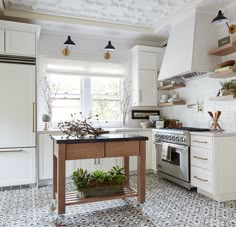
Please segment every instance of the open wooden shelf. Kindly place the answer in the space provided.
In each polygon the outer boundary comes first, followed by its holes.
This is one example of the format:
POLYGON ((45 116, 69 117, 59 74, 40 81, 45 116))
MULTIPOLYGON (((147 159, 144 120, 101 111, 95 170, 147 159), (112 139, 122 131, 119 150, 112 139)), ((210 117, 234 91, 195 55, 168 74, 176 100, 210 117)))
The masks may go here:
POLYGON ((232 42, 234 43, 230 43, 222 46, 213 50, 209 51, 209 55, 223 56, 231 54, 235 52, 236 52, 236 42, 232 42))
POLYGON ((171 90, 180 88, 185 87, 185 84, 181 83, 179 84, 171 84, 163 86, 158 87, 158 90, 171 90))
POLYGON ((222 96, 212 97, 208 100, 213 101, 228 101, 236 99, 236 95, 228 95, 226 96, 222 96))
POLYGON ((228 70, 220 72, 216 72, 209 75, 210 78, 223 79, 232 78, 230 77, 235 77, 236 75, 236 69, 232 69, 228 70))
POLYGON ((165 107, 177 105, 185 105, 186 104, 185 101, 173 101, 175 102, 161 103, 157 105, 160 107, 165 107))
POLYGON ((87 203, 94 202, 102 201, 107 200, 117 199, 121 199, 129 197, 134 197, 138 195, 136 191, 128 186, 125 186, 124 189, 124 193, 120 194, 113 195, 107 196, 96 197, 82 198, 78 198, 77 196, 77 192, 72 192, 66 193, 66 199, 65 201, 66 205, 71 205, 87 203))

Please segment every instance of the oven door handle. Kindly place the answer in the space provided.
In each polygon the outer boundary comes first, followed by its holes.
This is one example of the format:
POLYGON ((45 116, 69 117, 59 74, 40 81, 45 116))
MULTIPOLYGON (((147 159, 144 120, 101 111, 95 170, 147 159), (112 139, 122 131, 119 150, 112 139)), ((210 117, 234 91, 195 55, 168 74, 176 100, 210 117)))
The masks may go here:
MULTIPOLYGON (((180 148, 181 149, 185 149, 189 147, 186 145, 180 145, 168 143, 170 147, 180 148)), ((158 145, 162 145, 165 143, 159 142, 153 142, 153 144, 158 145)))

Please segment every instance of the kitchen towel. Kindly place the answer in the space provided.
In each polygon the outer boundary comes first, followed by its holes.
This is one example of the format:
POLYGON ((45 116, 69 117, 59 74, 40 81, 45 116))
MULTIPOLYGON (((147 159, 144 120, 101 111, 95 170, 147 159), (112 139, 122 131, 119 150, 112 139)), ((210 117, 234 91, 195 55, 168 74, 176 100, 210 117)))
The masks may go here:
POLYGON ((162 148, 161 158, 164 160, 168 161, 168 156, 169 144, 167 143, 163 143, 162 148))

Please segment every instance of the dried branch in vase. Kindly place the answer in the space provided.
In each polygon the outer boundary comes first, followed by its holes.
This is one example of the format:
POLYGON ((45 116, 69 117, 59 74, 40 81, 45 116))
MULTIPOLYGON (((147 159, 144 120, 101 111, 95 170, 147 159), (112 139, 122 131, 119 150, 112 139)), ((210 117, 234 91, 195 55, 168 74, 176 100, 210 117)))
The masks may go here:
POLYGON ((52 84, 50 84, 50 82, 46 76, 40 80, 40 84, 42 92, 42 95, 44 99, 45 107, 47 111, 47 113, 52 119, 52 110, 53 102, 55 99, 58 92, 58 85, 52 84))
POLYGON ((123 92, 120 102, 120 108, 123 116, 122 123, 125 124, 126 119, 128 112, 129 114, 130 108, 131 92, 131 81, 129 80, 124 80, 123 85, 123 92))
MULTIPOLYGON (((96 128, 92 126, 92 122, 91 121, 93 117, 91 117, 85 118, 80 112, 80 118, 82 119, 75 118, 77 117, 76 114, 71 114, 71 120, 66 121, 58 123, 58 127, 63 133, 67 135, 67 138, 76 138, 95 137, 105 133, 109 133, 108 131, 104 131, 101 127, 96 128)), ((99 122, 98 115, 95 115, 97 123, 99 124, 99 122)))

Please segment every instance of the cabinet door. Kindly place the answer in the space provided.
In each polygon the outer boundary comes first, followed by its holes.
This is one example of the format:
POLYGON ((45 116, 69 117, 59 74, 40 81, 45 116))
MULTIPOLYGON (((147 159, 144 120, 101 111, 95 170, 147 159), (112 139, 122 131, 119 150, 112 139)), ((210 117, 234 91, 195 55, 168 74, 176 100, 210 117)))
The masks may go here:
POLYGON ((35 148, 25 148, 15 149, 11 148, 13 149, 0 149, 0 187, 10 186, 17 185, 31 184, 36 183, 35 168, 35 148))
POLYGON ((97 159, 97 164, 96 169, 100 169, 106 171, 107 171, 111 170, 113 166, 117 166, 118 165, 117 160, 117 158, 113 157, 115 158, 101 158, 97 159))
POLYGON ((10 30, 6 30, 5 33, 6 33, 5 40, 5 48, 6 46, 5 53, 8 54, 22 55, 31 56, 35 56, 36 54, 36 40, 35 33, 18 31, 10 30))
POLYGON ((10 64, 0 63, 0 104, 1 108, 0 115, 0 148, 7 147, 26 147, 35 146, 35 79, 35 66, 31 65, 10 64))
MULTIPOLYGON (((40 134, 39 137, 39 179, 41 180, 48 179, 52 179, 53 173, 53 142, 51 139, 49 134, 40 134)), ((75 161, 66 161, 66 177, 70 177, 75 168, 75 161)))
POLYGON ((145 136, 149 138, 146 142, 146 170, 151 170, 152 168, 152 131, 141 131, 140 129, 139 134, 141 136, 145 136))
POLYGON ((5 38, 4 33, 4 29, 0 29, 0 53, 4 53, 5 40, 3 39, 5 38))
POLYGON ((145 52, 141 51, 138 53, 139 59, 139 69, 151 70, 155 70, 155 72, 158 68, 158 55, 157 53, 145 52))
POLYGON ((155 71, 143 70, 139 70, 139 105, 142 106, 157 106, 157 72, 155 71))

